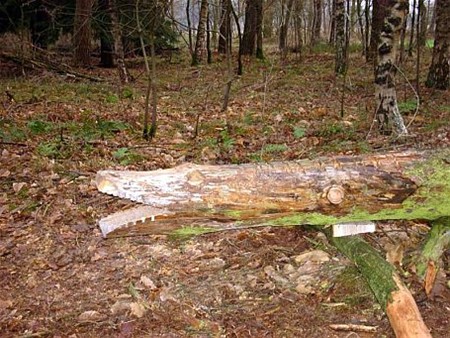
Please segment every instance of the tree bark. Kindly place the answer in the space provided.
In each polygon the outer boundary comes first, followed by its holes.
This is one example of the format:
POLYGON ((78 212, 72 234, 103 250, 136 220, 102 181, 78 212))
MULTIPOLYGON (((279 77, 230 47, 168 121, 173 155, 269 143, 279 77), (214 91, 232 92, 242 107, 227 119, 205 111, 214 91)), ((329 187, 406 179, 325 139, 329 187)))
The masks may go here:
MULTIPOLYGON (((418 276, 423 279, 428 276, 432 275, 436 276, 437 270, 439 267, 439 262, 443 253, 450 248, 450 217, 442 217, 432 222, 432 227, 423 246, 420 257, 416 260, 416 268, 418 276)), ((434 284, 434 278, 428 278, 428 283, 434 284)))
POLYGON ((338 75, 342 75, 346 72, 347 68, 347 52, 346 48, 347 46, 346 39, 347 33, 346 35, 345 24, 346 22, 345 17, 345 0, 335 0, 336 28, 336 40, 335 55, 335 73, 338 75))
POLYGON ((220 31, 218 45, 218 53, 223 54, 227 54, 227 48, 231 48, 231 40, 230 42, 231 34, 231 7, 230 9, 231 4, 230 0, 221 0, 221 8, 220 31))
POLYGON ((378 64, 377 63, 377 53, 378 47, 380 40, 380 36, 384 21, 384 20, 388 13, 389 9, 389 0, 373 0, 372 26, 371 31, 369 52, 368 54, 367 61, 374 61, 374 65, 378 64))
POLYGON ((311 44, 313 46, 320 42, 321 37, 322 15, 323 5, 322 0, 313 0, 314 6, 314 13, 312 29, 311 44))
MULTIPOLYGON (((158 221, 174 225, 167 227, 167 232, 179 227, 179 222, 195 224, 199 222, 211 226, 214 220, 221 220, 218 229, 230 227, 230 223, 238 221, 245 223, 290 225, 297 224, 316 224, 323 225, 352 220, 403 219, 432 219, 450 214, 447 206, 450 189, 446 182, 450 180, 450 167, 446 161, 450 153, 448 148, 437 153, 409 152, 361 156, 345 156, 313 160, 303 160, 296 162, 282 162, 267 164, 258 164, 206 166, 187 164, 176 168, 149 172, 115 171, 102 171, 97 174, 97 188, 102 192, 139 202, 160 210, 160 214, 153 215, 158 221), (172 216, 166 217, 167 212, 172 216)), ((109 229, 120 228, 124 224, 119 224, 113 219, 109 224, 109 229)), ((152 215, 141 215, 138 219, 148 218, 152 215)))
POLYGON ((88 67, 91 65, 90 54, 90 49, 91 30, 90 25, 92 12, 93 0, 76 0, 76 6, 74 24, 73 43, 74 41, 74 60, 75 64, 79 66, 88 67))
POLYGON ((112 29, 111 20, 109 13, 110 5, 110 0, 99 0, 98 3, 100 13, 100 17, 102 28, 100 35, 100 66, 107 68, 114 68, 114 49, 112 29))
POLYGON ((199 64, 203 61, 206 50, 206 23, 208 16, 208 0, 202 0, 201 2, 197 32, 196 42, 194 52, 192 58, 192 65, 195 66, 199 64))
POLYGON ((263 0, 247 0, 246 2, 245 15, 244 30, 242 38, 241 55, 254 55, 256 50, 257 27, 258 23, 257 12, 258 6, 258 2, 263 0))
POLYGON ((377 103, 377 109, 376 114, 379 125, 379 130, 385 134, 390 134, 393 132, 398 135, 404 135, 408 134, 407 130, 404 124, 403 119, 398 108, 395 84, 396 64, 396 57, 398 49, 398 44, 399 34, 403 26, 408 9, 408 0, 394 0, 388 15, 385 19, 383 27, 381 31, 380 40, 378 47, 378 64, 375 71, 375 92, 377 103))
POLYGON ((285 11, 284 20, 281 25, 280 29, 279 38, 279 51, 281 52, 282 58, 286 58, 285 57, 287 53, 287 35, 290 22, 290 19, 293 8, 294 2, 294 0, 288 0, 287 7, 286 5, 285 11))
POLYGON ((119 74, 119 77, 121 84, 125 84, 129 82, 129 76, 128 71, 125 64, 125 58, 124 47, 122 41, 122 31, 119 20, 120 16, 120 12, 116 2, 119 0, 110 0, 111 2, 110 4, 111 6, 109 11, 111 19, 113 32, 114 42, 114 47, 117 65, 117 69, 119 74))
POLYGON ((450 89, 450 66, 449 62, 450 58, 450 0, 437 0, 435 13, 436 17, 435 40, 433 50, 433 55, 426 82, 426 87, 444 90, 450 89))

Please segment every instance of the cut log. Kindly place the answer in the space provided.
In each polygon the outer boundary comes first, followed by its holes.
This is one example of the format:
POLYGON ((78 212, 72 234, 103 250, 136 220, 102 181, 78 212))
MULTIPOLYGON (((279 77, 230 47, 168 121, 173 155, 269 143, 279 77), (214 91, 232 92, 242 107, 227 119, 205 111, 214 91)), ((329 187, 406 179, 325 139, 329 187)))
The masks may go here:
POLYGON ((335 246, 356 265, 365 278, 378 301, 387 315, 397 338, 422 338, 431 337, 430 333, 423 320, 413 297, 396 272, 394 267, 387 262, 379 253, 363 240, 357 236, 341 237, 334 237, 328 236, 335 246))
POLYGON ((265 225, 290 225, 305 224, 326 225, 340 222, 391 219, 432 219, 449 215, 450 183, 449 148, 438 151, 411 151, 361 156, 345 156, 265 164, 258 163, 221 166, 186 164, 170 169, 146 172, 130 171, 99 171, 96 178, 98 189, 102 192, 128 199, 153 207, 151 212, 134 213, 125 224, 120 214, 108 219, 106 235, 111 231, 138 222, 140 226, 127 229, 132 233, 150 233, 171 232, 184 226, 194 226, 206 231, 233 228, 254 224, 265 225))

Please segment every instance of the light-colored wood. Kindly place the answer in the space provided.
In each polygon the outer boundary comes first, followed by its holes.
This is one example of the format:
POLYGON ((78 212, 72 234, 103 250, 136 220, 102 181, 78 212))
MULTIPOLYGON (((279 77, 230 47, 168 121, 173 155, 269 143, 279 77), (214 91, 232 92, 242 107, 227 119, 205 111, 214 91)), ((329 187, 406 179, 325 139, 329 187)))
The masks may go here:
POLYGON ((386 309, 386 313, 397 338, 430 338, 432 337, 429 330, 423 321, 423 320, 416 303, 409 290, 403 284, 398 276, 394 275, 394 280, 398 288, 398 290, 391 292, 391 299, 388 303, 386 309))

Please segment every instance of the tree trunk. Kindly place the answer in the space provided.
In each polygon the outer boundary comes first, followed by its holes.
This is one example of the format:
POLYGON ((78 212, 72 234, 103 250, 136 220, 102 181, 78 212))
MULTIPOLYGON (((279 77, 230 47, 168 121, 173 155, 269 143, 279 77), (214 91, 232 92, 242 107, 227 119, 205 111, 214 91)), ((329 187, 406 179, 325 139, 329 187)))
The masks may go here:
POLYGON ((202 62, 206 53, 206 26, 208 15, 208 0, 201 0, 201 2, 197 32, 196 42, 194 52, 192 56, 192 65, 195 66, 202 62))
POLYGON ((392 6, 388 15, 385 19, 383 27, 381 31, 380 42, 378 46, 378 64, 375 71, 375 92, 377 103, 377 109, 376 114, 379 125, 379 130, 385 134, 389 134, 393 132, 398 135, 405 135, 408 133, 398 108, 394 77, 396 72, 396 56, 398 48, 398 42, 399 34, 403 26, 408 9, 408 0, 396 0, 392 2, 392 6))
POLYGON ((76 0, 76 6, 74 22, 74 31, 73 35, 74 53, 74 60, 75 64, 79 66, 88 67, 91 65, 90 54, 91 30, 90 25, 92 12, 93 0, 76 0))
POLYGON ((222 54, 226 54, 228 46, 232 47, 230 39, 231 35, 231 7, 230 9, 231 4, 230 0, 221 0, 221 16, 220 23, 221 21, 220 30, 218 45, 218 53, 222 54))
POLYGON ((273 36, 273 32, 274 28, 273 25, 274 15, 276 10, 274 4, 274 0, 273 2, 269 0, 270 1, 265 1, 265 4, 267 4, 267 6, 264 11, 263 33, 263 36, 268 39, 272 38, 273 36))
POLYGON ((313 46, 320 42, 321 37, 322 15, 323 5, 322 0, 313 0, 314 6, 314 12, 312 29, 311 44, 313 46))
POLYGON ((419 8, 420 14, 419 18, 420 28, 418 34, 418 42, 419 46, 424 47, 426 43, 427 27, 427 8, 425 5, 425 1, 423 0, 419 0, 419 8))
POLYGON ((261 0, 260 1, 256 1, 256 50, 256 58, 262 60, 264 59, 263 46, 263 30, 262 32, 263 24, 263 1, 261 0))
POLYGON ((284 12, 285 13, 284 17, 284 21, 282 23, 280 28, 279 39, 279 49, 283 58, 285 58, 287 51, 287 35, 290 22, 290 19, 293 8, 294 2, 294 0, 288 0, 288 2, 284 12))
MULTIPOLYGON (((427 238, 422 250, 420 257, 417 259, 416 266, 418 276, 423 280, 427 276, 433 275, 436 276, 437 270, 439 267, 439 262, 443 253, 450 248, 450 217, 442 217, 432 222, 432 228, 428 234, 427 238)), ((435 278, 431 278, 433 283, 435 278)))
POLYGON ((256 46, 257 30, 258 20, 257 16, 258 2, 263 0, 246 0, 245 16, 244 31, 243 33, 241 51, 241 55, 255 55, 256 46))
MULTIPOLYGON (((239 221, 241 225, 251 224, 280 225, 308 224, 325 225, 339 222, 388 219, 432 219, 449 215, 450 177, 450 167, 446 161, 450 154, 450 149, 444 149, 439 152, 409 152, 359 156, 344 156, 292 162, 279 162, 268 164, 256 164, 209 166, 187 164, 171 169, 148 172, 118 171, 102 171, 97 174, 97 184, 99 191, 152 206, 154 214, 138 214, 138 218, 126 217, 127 223, 152 217, 156 222, 145 223, 143 227, 152 232, 152 227, 156 226, 156 232, 161 231, 160 223, 169 232, 179 228, 181 224, 206 224, 208 228, 221 229, 239 226, 234 223, 239 221)), ((124 225, 113 216, 101 223, 105 234, 124 225)))
POLYGON ((405 285, 404 285, 394 267, 387 262, 383 257, 368 244, 357 236, 350 236, 348 237, 338 237, 330 238, 333 244, 356 265, 366 279, 375 296, 387 315, 397 338, 432 338, 429 330, 424 323, 418 308, 412 295, 405 285))
POLYGON ((109 11, 111 19, 113 32, 114 42, 114 48, 116 57, 117 67, 121 84, 125 84, 129 82, 129 76, 128 71, 125 64, 125 57, 124 48, 122 40, 122 30, 120 24, 119 17, 120 19, 120 13, 117 4, 117 0, 110 0, 111 7, 109 11))
POLYGON ((416 26, 415 22, 416 18, 416 4, 417 0, 413 0, 413 4, 412 7, 413 9, 411 19, 411 26, 409 42, 408 51, 408 53, 411 57, 413 49, 414 45, 414 34, 416 26))
POLYGON ((426 82, 426 87, 444 90, 450 89, 450 67, 449 63, 450 55, 450 0, 437 0, 435 13, 436 17, 435 40, 433 50, 433 55, 426 82))
POLYGON ((114 49, 112 29, 111 20, 109 13, 110 5, 110 0, 99 0, 98 2, 101 18, 102 30, 100 33, 100 66, 107 68, 114 68, 114 49))
POLYGON ((368 56, 368 61, 374 61, 374 65, 377 66, 377 53, 378 47, 380 40, 380 36, 384 21, 384 20, 387 15, 389 11, 389 0, 373 0, 372 26, 370 40, 370 46, 368 56))
POLYGON ((331 15, 330 32, 329 41, 330 45, 335 45, 336 37, 336 0, 332 0, 332 2, 331 7, 332 5, 331 11, 331 15))
POLYGON ((347 55, 346 46, 347 46, 346 42, 345 17, 345 0, 335 0, 336 25, 336 32, 335 65, 335 72, 337 75, 341 75, 345 73, 347 68, 347 60, 346 53, 347 55))

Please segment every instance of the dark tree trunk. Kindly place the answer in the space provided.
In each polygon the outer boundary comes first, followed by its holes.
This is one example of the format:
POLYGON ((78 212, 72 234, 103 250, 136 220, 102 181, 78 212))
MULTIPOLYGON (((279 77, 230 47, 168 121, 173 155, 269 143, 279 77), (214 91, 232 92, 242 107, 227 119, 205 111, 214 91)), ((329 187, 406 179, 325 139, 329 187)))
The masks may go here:
POLYGON ((436 0, 436 18, 435 39, 432 60, 429 70, 426 82, 426 87, 444 90, 450 89, 450 83, 449 85, 450 77, 449 63, 450 55, 450 0, 436 0))
POLYGON ((262 0, 246 0, 245 18, 244 29, 242 40, 241 53, 243 55, 255 55, 256 47, 256 41, 258 33, 258 3, 262 3, 262 0))
POLYGON ((419 21, 420 25, 418 35, 418 42, 419 46, 423 47, 426 43, 427 27, 427 8, 425 4, 424 0, 419 0, 419 12, 420 10, 419 21))
POLYGON ((107 68, 114 68, 114 49, 112 29, 111 20, 109 13, 110 5, 110 0, 98 0, 98 4, 99 8, 102 27, 100 34, 100 66, 107 68))
POLYGON ((311 41, 311 45, 313 46, 320 42, 321 36, 322 16, 323 4, 322 0, 314 0, 314 14, 312 32, 311 41))
POLYGON ((228 46, 232 47, 228 37, 231 36, 231 7, 230 9, 231 4, 230 0, 221 0, 221 17, 220 21, 221 23, 220 28, 220 32, 218 44, 218 53, 222 54, 226 54, 228 46))
POLYGON ((263 0, 259 0, 261 1, 256 1, 256 53, 256 57, 259 59, 264 59, 263 48, 263 29, 262 31, 263 25, 263 0))
POLYGON ((74 61, 77 65, 86 67, 90 66, 91 62, 90 57, 90 50, 91 30, 90 26, 93 2, 93 0, 76 0, 76 8, 74 22, 73 45, 74 43, 74 61))
POLYGON ((383 26, 384 20, 388 13, 390 0, 373 0, 372 26, 369 51, 368 56, 368 61, 374 61, 374 65, 378 64, 376 59, 377 55, 378 46, 380 39, 380 34, 383 26))
POLYGON ((331 21, 330 34, 329 41, 330 45, 335 45, 336 37, 336 0, 332 0, 331 17, 331 21))
POLYGON ((346 21, 345 16, 345 0, 336 0, 335 4, 336 24, 336 41, 335 64, 335 73, 341 75, 345 73, 347 68, 347 61, 346 53, 347 55, 346 46, 346 35, 347 37, 345 25, 346 21))
POLYGON ((287 50, 287 35, 290 22, 290 19, 293 8, 294 0, 289 0, 287 4, 287 5, 284 17, 284 23, 283 21, 280 28, 279 39, 279 49, 281 53, 283 58, 286 56, 287 50))

